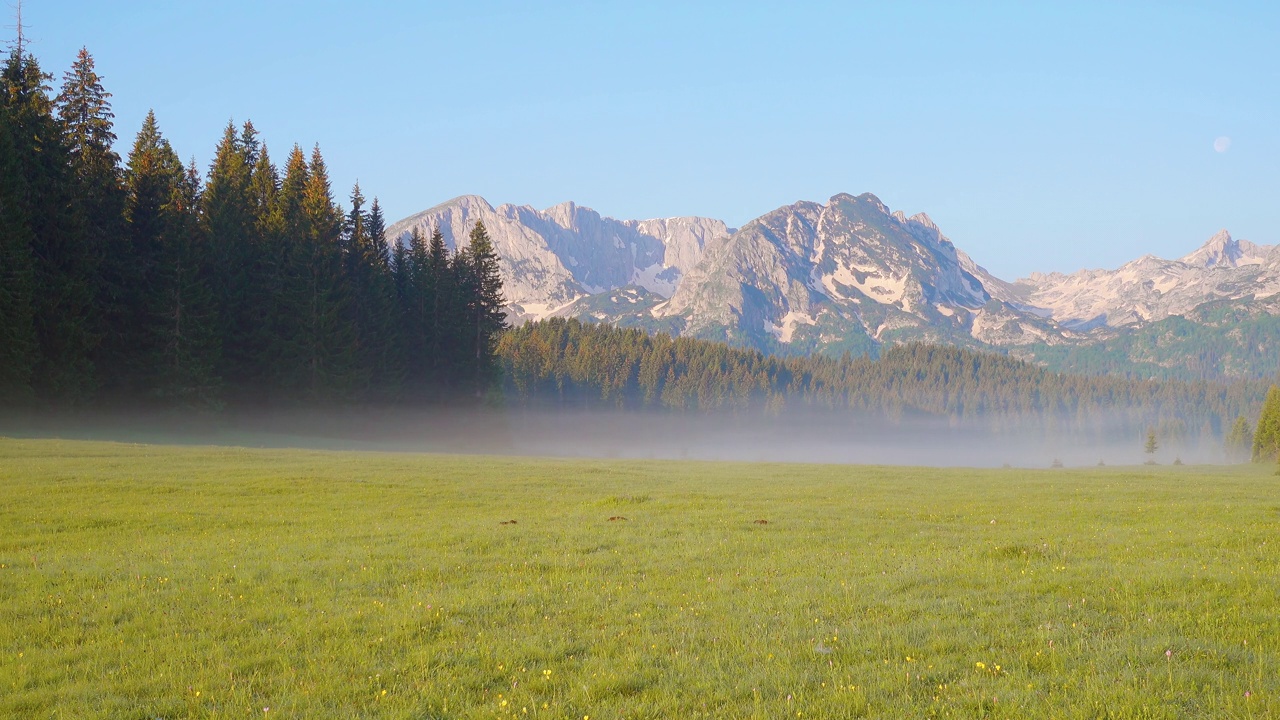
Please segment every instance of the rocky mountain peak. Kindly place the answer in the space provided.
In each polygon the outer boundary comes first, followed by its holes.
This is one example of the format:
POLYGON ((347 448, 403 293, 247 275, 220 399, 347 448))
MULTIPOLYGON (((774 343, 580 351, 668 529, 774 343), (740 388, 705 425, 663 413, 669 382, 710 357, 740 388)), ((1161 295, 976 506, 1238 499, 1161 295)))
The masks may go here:
POLYGON ((1244 255, 1239 241, 1235 240, 1225 228, 1214 234, 1205 244, 1192 253, 1181 258, 1181 262, 1194 266, 1207 268, 1214 267, 1237 267, 1244 255))
POLYGON ((910 222, 935 231, 939 231, 938 227, 928 214, 922 212, 914 215, 907 219, 910 222))
POLYGON ((465 212, 493 212, 495 208, 482 197, 478 195, 461 195, 423 212, 430 213, 450 207, 457 208, 465 212))
POLYGON ((565 229, 574 229, 579 208, 573 201, 566 201, 546 209, 542 214, 555 223, 565 229))

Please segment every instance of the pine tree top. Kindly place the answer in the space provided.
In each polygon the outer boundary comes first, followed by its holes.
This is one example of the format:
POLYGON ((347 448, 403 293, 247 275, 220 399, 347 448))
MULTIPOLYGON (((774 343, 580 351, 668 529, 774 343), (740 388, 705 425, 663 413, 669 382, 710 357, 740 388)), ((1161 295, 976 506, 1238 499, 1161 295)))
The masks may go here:
POLYGON ((113 114, 110 103, 111 93, 106 92, 96 71, 93 58, 86 49, 82 48, 70 70, 65 73, 63 87, 55 102, 59 119, 62 124, 74 158, 89 154, 99 154, 119 161, 112 149, 112 145, 117 138, 113 131, 113 114))

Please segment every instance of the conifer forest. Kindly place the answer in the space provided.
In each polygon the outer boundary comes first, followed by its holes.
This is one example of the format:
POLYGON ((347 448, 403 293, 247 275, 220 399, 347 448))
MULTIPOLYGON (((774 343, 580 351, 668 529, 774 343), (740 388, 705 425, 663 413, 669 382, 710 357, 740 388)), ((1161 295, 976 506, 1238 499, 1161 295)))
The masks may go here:
POLYGON ((278 166, 251 122, 227 125, 208 171, 183 161, 150 113, 123 158, 116 151, 111 98, 85 49, 54 90, 52 77, 19 45, 8 54, 0 81, 0 407, 76 408, 86 406, 192 408, 435 401, 477 397, 494 385, 498 368, 493 346, 505 323, 496 258, 483 225, 474 227, 468 247, 452 253, 438 234, 391 248, 383 237, 385 221, 377 199, 368 201, 357 183, 345 208, 336 201, 322 152, 294 145, 278 166))

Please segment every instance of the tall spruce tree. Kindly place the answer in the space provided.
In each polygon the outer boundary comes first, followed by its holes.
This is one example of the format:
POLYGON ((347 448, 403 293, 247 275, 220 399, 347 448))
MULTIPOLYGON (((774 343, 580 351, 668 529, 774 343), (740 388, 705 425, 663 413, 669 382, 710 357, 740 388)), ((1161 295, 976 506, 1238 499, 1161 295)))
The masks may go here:
POLYGON ((214 264, 213 252, 200 216, 200 175, 193 159, 185 171, 172 186, 168 203, 162 208, 166 221, 166 231, 158 265, 156 302, 152 313, 160 318, 156 360, 157 373, 151 392, 171 405, 204 409, 221 406, 222 385, 216 374, 220 354, 219 311, 209 280, 214 264))
POLYGON ((368 392, 374 380, 374 373, 371 366, 373 356, 371 331, 373 322, 371 296, 375 268, 369 263, 371 256, 364 196, 357 181, 353 187, 350 197, 351 209, 344 218, 341 238, 344 278, 350 292, 346 321, 353 331, 354 353, 354 363, 351 381, 356 394, 361 396, 368 392))
POLYGON ((415 247, 415 265, 420 265, 420 291, 424 300, 425 334, 425 379, 435 398, 452 394, 455 384, 456 370, 460 363, 457 358, 465 355, 467 347, 462 340, 460 330, 464 323, 461 317, 460 290, 454 261, 444 241, 442 232, 438 227, 433 229, 428 243, 419 250, 415 247))
POLYGON ((309 233, 303 208, 303 200, 309 180, 309 170, 305 154, 300 146, 295 144, 287 157, 284 174, 278 196, 277 211, 280 217, 280 229, 284 237, 293 240, 300 239, 309 233))
POLYGON ((25 404, 31 400, 31 378, 37 359, 37 347, 32 313, 34 273, 34 260, 31 253, 32 237, 28 222, 22 211, 26 183, 17 160, 12 132, 16 129, 9 119, 9 112, 5 98, 0 96, 0 408, 25 404))
POLYGON ((405 373, 403 390, 404 398, 411 402, 421 402, 430 397, 429 389, 434 386, 431 374, 432 368, 429 362, 429 292, 427 278, 428 257, 426 241, 419 228, 414 226, 410 233, 408 245, 398 244, 396 254, 397 279, 401 321, 400 343, 405 373))
MULTIPOLYGON (((10 143, 8 162, 11 186, 20 191, 8 213, 26 226, 30 244, 31 270, 31 313, 36 349, 29 383, 39 398, 63 406, 86 401, 96 386, 92 358, 97 339, 93 330, 95 309, 94 300, 95 254, 86 241, 85 223, 75 197, 77 185, 60 123, 55 119, 47 83, 52 77, 42 71, 34 57, 15 48, 9 55, 0 74, 0 102, 4 102, 10 143)), ((24 253, 17 251, 18 263, 25 263, 24 253)))
POLYGON ((264 339, 270 335, 264 328, 263 311, 254 302, 258 287, 259 245, 256 241, 255 205, 250 189, 253 168, 241 134, 232 122, 228 124, 216 149, 202 197, 204 228, 213 251, 215 284, 213 288, 219 309, 220 363, 218 375, 224 379, 233 398, 249 401, 261 398, 268 389, 271 347, 264 347, 264 339))
MULTIPOLYGON (((342 215, 334 205, 327 169, 318 146, 312 152, 298 209, 301 235, 289 239, 294 248, 289 270, 291 290, 287 303, 293 308, 289 347, 291 356, 284 380, 300 398, 310 401, 331 401, 351 398, 355 382, 355 352, 353 327, 349 319, 349 289, 344 281, 341 239, 342 215)), ((290 176, 287 171, 282 196, 289 190, 290 176)), ((295 228, 287 228, 286 233, 295 233, 295 228)))
POLYGON ((117 318, 113 312, 110 321, 119 326, 113 331, 117 337, 128 340, 128 347, 116 350, 120 361, 129 360, 124 366, 113 365, 111 370, 117 374, 117 384, 136 394, 148 389, 155 376, 154 358, 158 353, 161 319, 152 312, 159 293, 158 278, 162 250, 168 231, 168 221, 164 209, 184 172, 181 161, 161 134, 153 112, 148 112, 127 160, 125 175, 126 193, 124 216, 128 226, 129 267, 121 269, 118 280, 131 280, 127 285, 118 289, 117 312, 124 313, 117 318))
POLYGON ((139 328, 136 366, 143 381, 134 390, 170 405, 209 407, 217 402, 217 384, 213 378, 217 357, 218 313, 208 281, 213 259, 199 215, 199 177, 194 165, 185 169, 168 141, 162 137, 153 113, 148 113, 128 159, 126 174, 126 218, 146 291, 143 305, 137 309, 133 322, 139 328))
POLYGON ((245 302, 257 312, 257 318, 248 331, 254 335, 247 341, 258 359, 259 397, 268 397, 275 387, 281 371, 278 360, 279 334, 291 322, 284 315, 282 296, 290 247, 285 236, 284 223, 280 200, 281 180, 279 172, 271 160, 267 145, 258 141, 251 124, 247 123, 241 137, 246 149, 246 158, 254 161, 249 183, 249 198, 253 216, 252 249, 252 285, 246 289, 245 302))
POLYGON ((82 47, 73 65, 64 75, 62 89, 55 102, 58 121, 67 146, 73 178, 74 211, 83 220, 84 244, 93 264, 94 323, 91 328, 98 340, 94 358, 100 384, 117 401, 136 394, 141 353, 139 324, 132 321, 143 310, 148 292, 145 273, 153 258, 140 256, 130 244, 123 219, 125 197, 120 159, 112 147, 116 139, 110 102, 111 94, 104 90, 91 55, 82 47))
POLYGON ((398 392, 401 373, 398 360, 395 318, 395 291, 385 239, 385 225, 376 201, 370 211, 364 210, 364 198, 357 182, 351 194, 351 209, 347 216, 344 232, 344 243, 346 274, 351 293, 350 316, 355 329, 357 381, 362 396, 369 400, 388 401, 398 392))
POLYGON ((467 388, 478 395, 491 388, 498 378, 499 372, 495 351, 498 336, 507 327, 498 258, 486 229, 481 221, 477 221, 469 236, 469 245, 455 258, 464 324, 462 336, 465 353, 458 357, 464 363, 458 368, 465 372, 467 388))
POLYGON ((391 259, 391 252, 386 235, 386 221, 380 206, 379 199, 375 196, 372 201, 367 220, 368 235, 372 244, 372 252, 377 259, 377 263, 383 266, 389 266, 391 259))
POLYGON ((402 328, 397 315, 397 292, 394 261, 386 236, 386 221, 376 195, 371 204, 367 220, 367 231, 370 243, 369 265, 376 269, 371 290, 371 314, 369 351, 372 355, 371 365, 377 382, 373 388, 373 399, 384 402, 399 397, 403 389, 406 371, 400 336, 402 328))

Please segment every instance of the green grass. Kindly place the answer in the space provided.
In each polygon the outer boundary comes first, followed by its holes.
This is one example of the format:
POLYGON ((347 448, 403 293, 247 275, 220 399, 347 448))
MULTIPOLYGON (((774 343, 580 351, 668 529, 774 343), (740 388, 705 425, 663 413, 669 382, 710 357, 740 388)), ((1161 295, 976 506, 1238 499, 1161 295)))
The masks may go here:
POLYGON ((0 440, 0 717, 593 718, 753 717, 1262 718, 1280 715, 1280 480, 1264 467, 1109 468, 1039 471, 556 460, 144 446, 77 442, 0 440))

